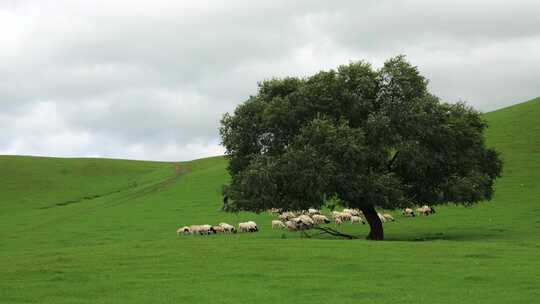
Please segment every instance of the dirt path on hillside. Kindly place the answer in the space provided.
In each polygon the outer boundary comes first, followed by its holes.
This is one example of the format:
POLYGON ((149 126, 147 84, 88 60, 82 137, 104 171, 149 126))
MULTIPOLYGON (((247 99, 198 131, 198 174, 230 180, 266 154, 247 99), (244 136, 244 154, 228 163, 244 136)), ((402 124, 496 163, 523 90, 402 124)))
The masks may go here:
POLYGON ((171 184, 175 183, 180 177, 182 175, 191 171, 189 167, 181 166, 179 163, 175 165, 175 174, 172 176, 162 181, 155 184, 144 187, 138 191, 135 192, 131 198, 138 198, 160 190, 171 184))

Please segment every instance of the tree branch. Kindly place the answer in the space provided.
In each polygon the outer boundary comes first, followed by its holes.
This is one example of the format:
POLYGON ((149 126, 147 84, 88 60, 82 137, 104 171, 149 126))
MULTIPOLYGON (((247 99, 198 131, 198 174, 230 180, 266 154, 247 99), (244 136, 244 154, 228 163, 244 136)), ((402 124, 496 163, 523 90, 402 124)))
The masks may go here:
POLYGON ((394 155, 390 161, 388 165, 388 171, 391 171, 392 169, 392 167, 395 161, 396 160, 399 153, 399 151, 397 151, 394 155))
POLYGON ((333 236, 337 236, 346 238, 351 239, 358 239, 358 237, 351 235, 342 233, 334 229, 326 227, 314 227, 313 229, 321 230, 322 231, 321 234, 325 234, 325 233, 333 236))

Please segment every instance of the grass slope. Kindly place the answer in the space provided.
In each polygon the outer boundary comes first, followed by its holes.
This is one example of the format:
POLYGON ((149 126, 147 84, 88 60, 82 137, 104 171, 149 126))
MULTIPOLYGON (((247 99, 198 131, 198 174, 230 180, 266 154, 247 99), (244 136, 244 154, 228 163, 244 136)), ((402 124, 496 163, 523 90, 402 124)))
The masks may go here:
MULTIPOLYGON (((218 157, 176 164, 111 160, 35 158, 0 156, 0 270, 0 303, 334 303, 534 303, 540 300, 540 290, 537 280, 540 275, 540 129, 537 122, 540 117, 540 98, 485 115, 489 123, 488 142, 500 150, 505 161, 504 177, 498 180, 495 200, 469 208, 451 206, 439 208, 436 216, 410 219, 396 216, 397 222, 385 224, 387 242, 352 241, 323 238, 302 238, 295 233, 270 230, 270 216, 246 213, 228 214, 219 211, 221 185, 228 180, 225 159, 218 157), (233 223, 253 218, 261 227, 260 233, 252 234, 176 237, 175 228, 183 224, 228 222, 233 223)), ((365 236, 368 227, 345 225, 343 231, 365 236)))

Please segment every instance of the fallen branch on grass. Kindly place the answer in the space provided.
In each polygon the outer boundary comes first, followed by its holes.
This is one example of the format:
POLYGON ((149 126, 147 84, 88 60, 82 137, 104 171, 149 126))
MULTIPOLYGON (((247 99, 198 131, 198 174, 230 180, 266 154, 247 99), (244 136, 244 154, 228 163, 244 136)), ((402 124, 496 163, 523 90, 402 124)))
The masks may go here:
POLYGON ((327 227, 315 227, 312 229, 316 229, 321 231, 321 234, 328 234, 334 236, 342 237, 350 239, 358 239, 358 237, 351 235, 342 233, 334 229, 327 227))

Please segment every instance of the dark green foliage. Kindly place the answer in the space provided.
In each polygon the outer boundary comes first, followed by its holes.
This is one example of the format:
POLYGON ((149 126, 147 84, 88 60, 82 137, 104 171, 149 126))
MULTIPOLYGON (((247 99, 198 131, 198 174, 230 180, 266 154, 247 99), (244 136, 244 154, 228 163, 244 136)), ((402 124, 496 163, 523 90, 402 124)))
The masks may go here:
POLYGON ((292 210, 321 206, 326 198, 335 196, 347 207, 377 206, 390 209, 419 204, 442 204, 446 203, 469 204, 492 198, 494 179, 500 176, 502 166, 497 151, 486 148, 484 140, 485 123, 478 112, 462 103, 452 104, 442 103, 427 90, 427 80, 400 55, 387 61, 382 68, 376 71, 368 64, 363 62, 353 63, 303 79, 293 78, 275 79, 261 83, 257 94, 238 106, 233 115, 224 114, 220 131, 230 160, 228 170, 232 177, 231 184, 223 190, 233 201, 232 210, 244 210, 259 211, 274 207, 292 210))

